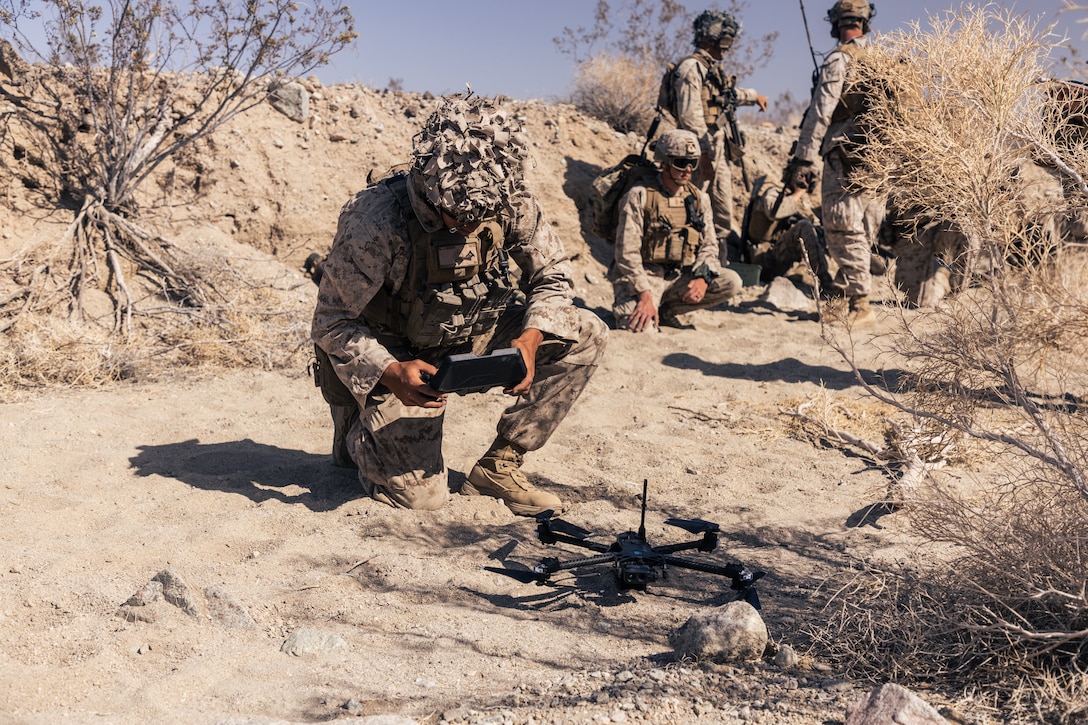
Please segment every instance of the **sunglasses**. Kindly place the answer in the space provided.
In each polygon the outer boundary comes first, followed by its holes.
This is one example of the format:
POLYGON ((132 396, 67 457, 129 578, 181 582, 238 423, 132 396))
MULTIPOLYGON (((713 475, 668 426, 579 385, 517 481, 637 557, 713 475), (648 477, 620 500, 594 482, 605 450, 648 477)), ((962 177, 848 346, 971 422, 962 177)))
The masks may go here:
POLYGON ((694 158, 680 157, 671 159, 671 165, 678 170, 693 170, 699 165, 699 158, 694 158))

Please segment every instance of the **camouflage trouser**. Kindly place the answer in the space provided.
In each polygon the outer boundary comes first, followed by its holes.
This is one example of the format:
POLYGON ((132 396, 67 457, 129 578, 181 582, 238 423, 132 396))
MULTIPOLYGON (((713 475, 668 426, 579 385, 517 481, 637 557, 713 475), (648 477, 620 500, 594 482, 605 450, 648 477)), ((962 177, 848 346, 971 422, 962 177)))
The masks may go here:
MULTIPOLYGON (((347 448, 359 469, 359 478, 365 492, 376 499, 398 507, 428 510, 439 509, 449 498, 448 475, 442 449, 444 410, 404 405, 382 386, 370 395, 359 417, 347 434, 347 448)), ((534 381, 528 394, 517 398, 502 414, 497 426, 498 435, 528 451, 539 449, 546 442, 585 387, 596 368, 606 342, 607 329, 601 320, 590 312, 578 309, 581 326, 578 339, 570 344, 546 339, 538 351, 534 381)), ((525 309, 516 307, 504 315, 483 352, 505 347, 521 333, 525 309)), ((451 403, 455 403, 456 396, 450 396, 451 403)))
POLYGON ((720 258, 723 265, 728 261, 728 251, 727 246, 731 232, 739 235, 739 223, 735 223, 733 194, 732 165, 728 158, 725 137, 720 131, 714 138, 711 157, 711 162, 714 172, 713 180, 708 181, 705 173, 700 172, 694 180, 701 190, 708 194, 711 202, 713 222, 720 249, 720 258))
POLYGON ((900 238, 895 245, 896 264, 894 277, 896 286, 904 292, 909 303, 917 307, 933 307, 951 291, 958 290, 965 286, 968 273, 967 267, 971 264, 967 237, 946 224, 932 223, 920 229, 911 236, 900 238))
POLYGON ((871 253, 885 210, 885 202, 859 193, 850 185, 848 178, 849 168, 841 150, 835 148, 824 159, 821 188, 822 198, 822 220, 829 256, 839 266, 835 281, 847 297, 870 295, 872 286, 871 265, 871 253))
MULTIPOLYGON (((719 276, 708 282, 708 288, 702 301, 698 303, 686 303, 682 301, 689 284, 694 278, 689 272, 683 273, 673 280, 666 280, 664 268, 656 265, 646 267, 647 275, 653 297, 659 301, 658 308, 661 317, 671 316, 675 317, 697 309, 706 309, 730 300, 738 294, 742 288, 742 281, 737 273, 727 268, 723 268, 719 276)), ((638 295, 633 285, 625 281, 613 281, 614 298, 613 309, 617 329, 626 329, 630 316, 634 311, 638 302, 638 295)))

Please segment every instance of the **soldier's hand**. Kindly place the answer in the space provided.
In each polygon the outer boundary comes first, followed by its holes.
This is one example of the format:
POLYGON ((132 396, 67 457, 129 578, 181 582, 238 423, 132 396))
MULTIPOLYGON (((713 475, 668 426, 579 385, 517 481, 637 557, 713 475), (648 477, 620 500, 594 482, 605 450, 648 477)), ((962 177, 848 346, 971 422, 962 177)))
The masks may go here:
POLYGON ((434 366, 422 360, 415 359, 403 362, 394 362, 387 367, 379 380, 405 405, 429 408, 442 408, 446 403, 447 395, 436 391, 423 381, 422 374, 432 375, 438 371, 434 366))
POLYGON ((526 375, 521 382, 514 386, 502 390, 505 394, 518 396, 527 395, 535 376, 535 365, 537 351, 543 339, 543 332, 534 328, 528 328, 517 338, 511 342, 511 346, 521 351, 526 370, 526 375))
POLYGON ((689 304, 697 304, 703 300, 709 284, 705 278, 700 277, 691 280, 688 284, 687 290, 682 298, 683 302, 689 304))
POLYGON ((658 311, 653 302, 652 292, 647 291, 640 293, 638 302, 635 309, 630 316, 628 322, 628 329, 634 332, 641 332, 646 329, 651 325, 657 327, 659 323, 659 316, 658 311))
POLYGON ((756 100, 761 112, 767 112, 769 100, 767 96, 757 95, 756 100))

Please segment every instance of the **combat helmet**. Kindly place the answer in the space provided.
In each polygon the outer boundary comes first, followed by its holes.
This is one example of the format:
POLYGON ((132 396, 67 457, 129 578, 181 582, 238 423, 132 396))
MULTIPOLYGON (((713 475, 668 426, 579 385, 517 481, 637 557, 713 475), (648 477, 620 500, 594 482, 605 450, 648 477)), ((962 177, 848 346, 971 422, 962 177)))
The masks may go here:
POLYGON ((843 21, 850 20, 860 23, 862 30, 866 34, 870 32, 870 19, 876 15, 875 6, 867 0, 837 0, 829 10, 826 19, 832 24, 831 33, 832 37, 838 38, 839 28, 843 21))
POLYGON ((514 116, 488 99, 470 95, 445 96, 413 140, 411 175, 416 189, 431 205, 462 223, 478 222, 493 216, 502 208, 510 208, 515 197, 526 193, 525 172, 529 160, 528 145, 521 126, 514 116))
POLYGON ((695 45, 697 46, 705 42, 720 43, 723 39, 727 39, 730 45, 740 31, 740 25, 733 15, 727 12, 712 10, 705 10, 696 17, 693 23, 695 45))
POLYGON ((701 154, 698 137, 691 131, 680 129, 671 129, 662 134, 654 144, 654 159, 663 166, 667 165, 672 158, 699 158, 701 154))

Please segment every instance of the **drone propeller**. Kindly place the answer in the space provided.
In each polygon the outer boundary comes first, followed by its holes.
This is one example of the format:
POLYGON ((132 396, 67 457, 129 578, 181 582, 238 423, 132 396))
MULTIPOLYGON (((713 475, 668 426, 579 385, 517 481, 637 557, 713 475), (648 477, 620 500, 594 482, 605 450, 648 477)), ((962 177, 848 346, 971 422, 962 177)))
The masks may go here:
POLYGON ((544 526, 553 532, 562 534, 580 540, 584 540, 594 536, 593 532, 582 528, 561 519, 554 518, 554 511, 549 509, 536 515, 536 519, 538 526, 544 526))
POLYGON ((530 570, 511 569, 486 566, 482 570, 505 575, 525 584, 536 582, 543 582, 546 576, 530 570))
POLYGON ((694 534, 700 534, 708 532, 717 532, 720 530, 718 524, 700 519, 684 519, 670 518, 664 521, 665 524, 677 527, 694 534))

